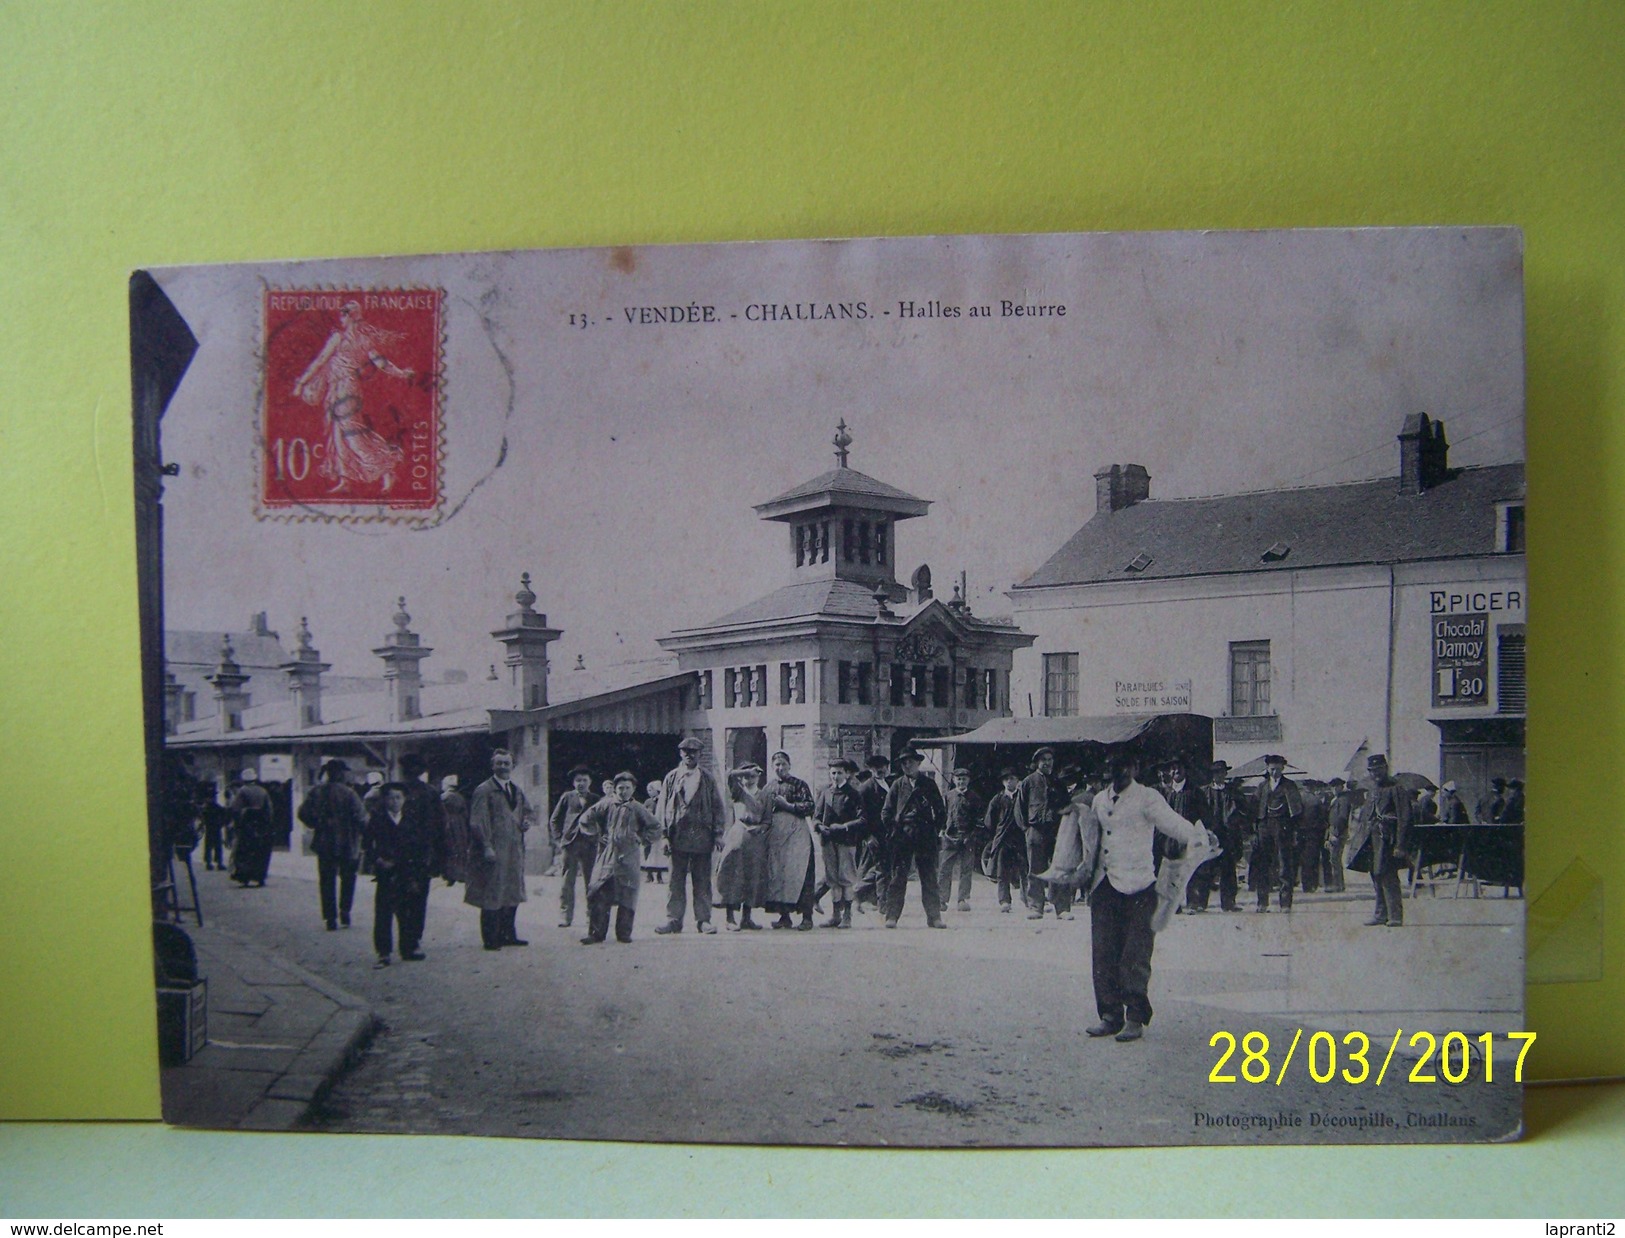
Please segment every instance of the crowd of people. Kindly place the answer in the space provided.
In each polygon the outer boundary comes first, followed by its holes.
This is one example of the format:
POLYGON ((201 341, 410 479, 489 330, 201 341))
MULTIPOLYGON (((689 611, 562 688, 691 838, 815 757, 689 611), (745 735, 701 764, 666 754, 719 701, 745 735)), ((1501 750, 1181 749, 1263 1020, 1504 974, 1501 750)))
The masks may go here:
MULTIPOLYGON (((433 785, 421 755, 402 756, 396 782, 374 771, 359 792, 344 760, 330 760, 296 812, 317 862, 321 918, 329 932, 350 926, 358 875, 374 878, 372 942, 378 967, 421 960, 429 891, 435 879, 464 886, 463 902, 478 910, 482 945, 491 952, 529 944, 518 935, 517 908, 526 900, 526 835, 543 827, 559 884, 559 926, 571 928, 585 902, 585 945, 631 941, 641 888, 670 873, 658 935, 718 932, 712 914, 720 908, 728 931, 813 930, 819 907, 829 904, 822 928, 844 930, 871 907, 888 929, 899 926, 914 875, 927 926, 946 929, 949 906, 968 913, 977 871, 994 885, 999 913, 1073 921, 1075 905, 1089 906, 1098 1022, 1090 1034, 1137 1040, 1151 1017, 1148 990, 1154 932, 1173 914, 1205 914, 1216 891, 1220 912, 1239 912, 1245 887, 1257 912, 1292 911, 1295 892, 1343 892, 1346 869, 1370 873, 1375 904, 1367 925, 1401 926, 1405 917, 1399 872, 1412 862, 1414 825, 1466 823, 1470 816, 1453 783, 1419 792, 1393 778, 1383 757, 1373 756, 1360 783, 1294 781, 1279 754, 1266 754, 1262 780, 1250 787, 1220 759, 1197 775, 1185 760, 1167 761, 1141 777, 1137 757, 1117 752, 1103 768, 1058 768, 1054 750, 1038 748, 1027 770, 1000 770, 1001 789, 984 802, 972 788, 972 771, 957 767, 944 790, 912 746, 896 758, 833 759, 817 791, 794 773, 788 752, 775 752, 768 771, 750 762, 719 778, 702 764, 703 745, 689 737, 663 780, 642 785, 630 769, 595 784, 595 771, 583 764, 545 818, 512 777, 512 754, 495 750, 489 777, 465 797, 454 774, 433 785)), ((208 868, 225 867, 221 840, 230 839, 230 876, 244 885, 265 883, 273 838, 271 797, 248 769, 224 806, 209 787, 196 800, 208 868)), ((1522 782, 1496 779, 1470 818, 1501 823, 1522 820, 1522 782)))

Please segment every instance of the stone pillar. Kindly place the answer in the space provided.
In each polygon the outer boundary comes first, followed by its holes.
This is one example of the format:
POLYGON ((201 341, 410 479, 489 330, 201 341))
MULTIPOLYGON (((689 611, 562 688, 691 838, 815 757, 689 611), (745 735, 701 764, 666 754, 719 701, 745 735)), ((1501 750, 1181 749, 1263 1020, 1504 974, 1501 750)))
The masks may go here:
POLYGON ((287 674, 295 708, 296 726, 303 728, 321 725, 321 675, 332 667, 320 660, 320 654, 313 646, 307 618, 301 617, 297 646, 293 659, 278 668, 287 674))
POLYGON ((530 574, 524 573, 521 578, 521 588, 515 595, 516 610, 508 614, 505 627, 492 633, 493 637, 505 645, 507 652, 504 662, 509 669, 509 708, 523 710, 538 709, 548 705, 547 685, 549 664, 546 647, 562 635, 562 631, 548 627, 546 615, 534 611, 536 596, 530 589, 530 574))
POLYGON ((393 618, 395 630, 386 637, 383 645, 371 651, 385 662, 384 677, 391 687, 391 722, 415 720, 421 716, 421 696, 422 682, 420 662, 432 653, 432 649, 421 645, 420 637, 409 630, 411 617, 405 610, 404 595, 397 600, 398 609, 393 618))
POLYGON ((243 673, 236 661, 229 634, 222 639, 221 660, 215 671, 204 678, 213 686, 217 705, 219 727, 222 733, 232 733, 242 731, 244 723, 243 718, 249 706, 250 698, 244 687, 251 677, 243 673))

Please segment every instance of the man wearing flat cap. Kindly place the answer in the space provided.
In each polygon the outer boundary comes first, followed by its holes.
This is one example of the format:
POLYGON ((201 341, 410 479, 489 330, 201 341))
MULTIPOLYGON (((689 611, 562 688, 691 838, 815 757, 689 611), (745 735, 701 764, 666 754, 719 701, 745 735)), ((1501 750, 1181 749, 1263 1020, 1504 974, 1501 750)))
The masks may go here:
POLYGON ((593 792, 591 770, 583 764, 568 771, 573 787, 561 795, 550 817, 549 830, 555 854, 562 857, 562 880, 560 894, 560 927, 571 927, 576 907, 576 888, 578 876, 584 890, 590 880, 599 844, 597 829, 590 818, 584 826, 582 816, 598 799, 593 792))
POLYGON ((359 797, 348 784, 348 766, 343 760, 331 759, 322 766, 322 781, 310 791, 298 810, 299 820, 311 830, 311 850, 317 859, 321 914, 327 929, 334 930, 340 925, 350 927, 362 835, 366 827, 366 814, 359 797))
POLYGON ((1013 807, 1016 824, 1024 833, 1027 849, 1029 919, 1042 920, 1047 898, 1051 900, 1058 918, 1072 919, 1070 886, 1058 885, 1052 889, 1038 875, 1050 869, 1061 818, 1071 802, 1066 788, 1055 775, 1055 755, 1052 749, 1043 746, 1033 754, 1031 771, 1016 790, 1013 807))
POLYGON ((832 916, 823 927, 851 928, 851 909, 858 881, 857 848, 870 832, 863 794, 851 781, 858 770, 855 763, 846 758, 834 758, 829 765, 829 783, 817 793, 813 823, 820 841, 828 890, 833 904, 832 916))
POLYGON ((1402 927, 1404 913, 1402 889, 1399 872, 1409 857, 1409 833, 1412 817, 1410 791, 1391 777, 1385 754, 1375 754, 1368 758, 1369 797, 1355 823, 1349 842, 1351 856, 1349 867, 1357 871, 1369 871, 1374 888, 1375 902, 1372 917, 1365 922, 1367 926, 1402 927))
POLYGON ((973 872, 979 861, 978 831, 981 825, 981 805, 971 788, 971 775, 969 769, 961 767, 953 771, 953 785, 945 797, 945 822, 941 837, 938 882, 942 897, 942 911, 946 912, 956 866, 959 873, 957 908, 960 913, 969 912, 973 872))
POLYGON ((600 944, 607 939, 610 928, 610 908, 615 908, 615 939, 622 944, 631 941, 641 879, 642 849, 660 836, 657 817, 636 800, 637 778, 631 771, 621 771, 613 781, 613 798, 599 800, 582 813, 579 824, 583 833, 590 832, 598 842, 599 850, 589 874, 588 931, 581 944, 600 944))
POLYGON ((663 778, 658 817, 667 841, 671 864, 666 923, 654 929, 660 935, 680 933, 687 908, 687 893, 692 888, 696 929, 703 934, 716 933, 710 920, 712 901, 712 856, 727 822, 727 804, 711 773, 699 764, 704 745, 691 736, 679 742, 680 763, 663 778))
POLYGON ((938 837, 947 815, 942 795, 934 781, 920 773, 924 755, 910 746, 897 756, 901 772, 890 786, 881 813, 882 840, 888 859, 888 886, 882 908, 887 928, 896 928, 901 915, 911 866, 918 870, 922 899, 930 928, 944 928, 937 869, 938 837))

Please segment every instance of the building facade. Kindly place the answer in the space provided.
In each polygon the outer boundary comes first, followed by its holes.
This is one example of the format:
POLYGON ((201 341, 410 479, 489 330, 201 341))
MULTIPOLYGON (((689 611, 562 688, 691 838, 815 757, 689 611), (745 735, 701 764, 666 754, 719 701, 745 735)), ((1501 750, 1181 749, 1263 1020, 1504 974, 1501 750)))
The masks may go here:
POLYGON ((947 602, 935 597, 929 567, 916 568, 906 586, 897 579, 899 523, 926 515, 930 503, 849 467, 850 437, 843 421, 834 437, 836 467, 754 508, 759 518, 785 525, 785 586, 706 624, 673 632, 660 645, 677 655, 680 669, 695 675, 696 691, 682 722, 685 734, 701 739, 716 766, 726 771, 751 760, 766 766, 770 752, 783 749, 801 775, 816 784, 829 760, 845 757, 859 762, 876 751, 889 757, 913 737, 967 730, 1009 713, 1012 655, 1033 640, 1009 622, 972 615, 959 587, 947 602))
POLYGON ((1097 473, 1096 514, 1046 564, 1012 590, 1018 623, 1038 636, 1033 650, 1017 659, 1014 693, 1040 716, 1191 712, 1214 718, 1215 755, 1237 766, 1275 750, 1317 778, 1363 773, 1365 755, 1386 751, 1394 768, 1456 781, 1470 803, 1494 776, 1522 777, 1525 722, 1524 642, 1528 603, 1524 546, 1524 469, 1522 464, 1451 470, 1443 424, 1418 413, 1403 424, 1398 475, 1360 483, 1180 500, 1152 500, 1146 469, 1114 466, 1097 473))

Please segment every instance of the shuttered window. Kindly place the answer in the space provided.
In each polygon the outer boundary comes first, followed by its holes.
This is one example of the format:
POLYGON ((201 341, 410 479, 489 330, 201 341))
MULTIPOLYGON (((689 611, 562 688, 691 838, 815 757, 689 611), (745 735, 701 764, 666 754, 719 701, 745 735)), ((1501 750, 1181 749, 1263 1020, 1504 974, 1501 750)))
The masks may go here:
POLYGON ((1270 646, 1268 641, 1231 642, 1230 648, 1231 678, 1231 716, 1236 717, 1262 716, 1271 714, 1271 679, 1270 646))
POLYGON ((1506 714, 1526 714, 1526 680, 1525 633, 1523 625, 1502 625, 1498 631, 1498 657, 1497 688, 1498 712, 1506 714))

